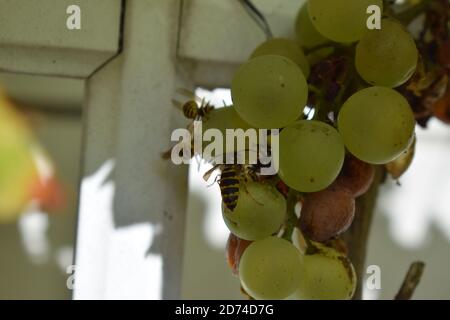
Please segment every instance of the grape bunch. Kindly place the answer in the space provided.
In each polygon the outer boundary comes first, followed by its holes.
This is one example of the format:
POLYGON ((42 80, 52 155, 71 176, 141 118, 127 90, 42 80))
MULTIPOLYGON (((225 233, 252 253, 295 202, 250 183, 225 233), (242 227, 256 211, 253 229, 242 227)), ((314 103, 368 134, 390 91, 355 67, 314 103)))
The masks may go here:
MULTIPOLYGON (((223 218, 230 232, 226 253, 228 262, 234 274, 240 277, 242 291, 251 299, 351 299, 355 292, 357 281, 355 269, 347 255, 346 244, 339 239, 350 227, 355 217, 356 200, 366 194, 373 185, 375 176, 387 170, 397 180, 406 169, 412 159, 415 137, 416 119, 420 119, 413 97, 425 99, 427 92, 440 80, 434 76, 430 84, 426 82, 430 74, 447 74, 450 66, 448 56, 444 57, 440 50, 450 50, 450 41, 441 34, 439 50, 434 57, 442 62, 424 64, 424 49, 430 46, 412 35, 406 28, 419 13, 434 17, 436 2, 426 0, 403 5, 401 12, 394 4, 379 0, 308 0, 300 10, 295 23, 296 39, 272 38, 261 44, 237 70, 231 84, 232 106, 215 110, 204 120, 205 126, 223 131, 227 128, 279 130, 279 157, 271 159, 277 162, 278 174, 267 176, 258 173, 262 163, 239 165, 257 173, 236 176, 232 185, 236 203, 234 210, 222 204, 223 218), (367 22, 371 15, 368 8, 380 8, 380 28, 369 29, 367 22), (445 70, 435 71, 443 65, 445 70)), ((449 84, 445 81, 445 88, 432 107, 449 110, 449 84)), ((219 174, 219 185, 230 190, 230 176, 219 174)), ((273 141, 269 141, 271 152, 275 152, 273 141)), ((444 28, 448 29, 448 15, 444 28)), ((446 1, 437 0, 443 6, 446 1)), ((430 23, 425 29, 435 26, 430 23)))

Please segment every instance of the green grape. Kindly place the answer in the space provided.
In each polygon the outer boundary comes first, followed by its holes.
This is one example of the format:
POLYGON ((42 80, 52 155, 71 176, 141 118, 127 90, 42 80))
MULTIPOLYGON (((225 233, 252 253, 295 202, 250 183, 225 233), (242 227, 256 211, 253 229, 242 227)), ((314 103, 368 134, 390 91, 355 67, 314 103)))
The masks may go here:
POLYGON ((382 22, 382 29, 378 30, 373 30, 365 34, 365 35, 358 44, 356 49, 355 62, 356 68, 361 77, 370 84, 374 85, 390 87, 396 87, 405 83, 413 74, 416 68, 418 60, 418 52, 413 38, 401 24, 395 21, 385 18, 382 22))
POLYGON ((384 164, 393 160, 403 153, 409 146, 413 139, 414 135, 415 121, 413 113, 406 99, 395 90, 383 87, 371 87, 362 90, 356 93, 347 100, 342 107, 338 117, 338 127, 347 148, 353 155, 363 161, 374 164, 384 164))
POLYGON ((302 256, 303 267, 301 276, 298 283, 298 289, 287 299, 298 300, 340 300, 351 299, 355 291, 357 280, 354 268, 348 258, 334 249, 330 248, 318 243, 313 243, 318 252, 310 255, 306 255, 302 256))
POLYGON ((342 43, 350 43, 360 40, 367 31, 367 20, 370 16, 367 12, 367 8, 372 5, 376 5, 380 7, 381 11, 383 10, 383 0, 309 0, 308 5, 308 10, 312 23, 321 34, 330 40, 342 43))
POLYGON ((237 112, 243 120, 258 128, 274 129, 283 127, 295 121, 302 114, 306 104, 308 93, 308 88, 307 83, 303 74, 299 67, 289 59, 275 55, 265 55, 249 60, 241 66, 232 80, 231 91, 233 101, 237 112))
POLYGON ((279 158, 279 177, 290 187, 301 192, 315 192, 326 188, 336 179, 343 165, 345 154, 345 149, 341 138, 339 134, 334 128, 327 124, 317 121, 300 120, 281 131, 279 139, 280 147, 279 158))
POLYGON ((260 45, 255 49, 251 55, 251 58, 253 58, 265 55, 277 55, 282 56, 291 60, 299 66, 303 73, 306 79, 308 78, 310 71, 310 67, 305 55, 302 50, 294 41, 288 39, 278 38, 268 40, 260 45))
POLYGON ((312 48, 320 45, 325 43, 329 40, 320 34, 315 27, 312 22, 310 18, 306 3, 301 8, 297 16, 296 21, 295 28, 297 39, 300 45, 306 48, 312 48))
POLYGON ((239 266, 239 275, 242 287, 251 296, 256 299, 284 299, 294 293, 300 280, 302 269, 301 255, 296 247, 286 240, 274 237, 269 237, 264 239, 256 241, 249 245, 242 255, 239 266))
POLYGON ((227 226, 231 232, 240 238, 246 240, 255 240, 264 238, 278 232, 285 219, 286 213, 286 203, 285 199, 279 191, 274 187, 267 184, 254 182, 240 183, 239 197, 237 204, 232 212, 226 206, 222 205, 223 214, 223 218, 227 226))
MULTIPOLYGON (((205 153, 203 155, 204 160, 211 162, 222 160, 222 164, 225 162, 226 148, 226 130, 230 129, 234 130, 241 129, 245 131, 252 128, 250 125, 240 118, 233 106, 229 106, 212 110, 203 120, 203 133, 210 129, 215 129, 219 130, 223 138, 223 149, 219 151, 213 150, 213 152, 209 155, 205 153)), ((240 148, 236 143, 234 152, 243 152, 251 147, 248 138, 245 145, 240 148)), ((206 141, 202 139, 203 147, 203 152, 212 141, 206 141)))
POLYGON ((225 137, 226 129, 235 129, 240 128, 246 130, 252 127, 246 122, 240 118, 233 106, 228 106, 220 108, 214 109, 203 119, 203 130, 212 129, 219 129, 225 137))

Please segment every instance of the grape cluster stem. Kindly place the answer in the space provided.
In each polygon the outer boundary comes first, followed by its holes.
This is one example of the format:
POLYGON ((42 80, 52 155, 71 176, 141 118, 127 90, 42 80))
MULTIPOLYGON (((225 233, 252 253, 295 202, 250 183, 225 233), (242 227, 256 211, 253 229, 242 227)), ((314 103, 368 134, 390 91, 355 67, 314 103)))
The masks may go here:
POLYGON ((295 209, 296 205, 299 200, 299 193, 292 190, 290 190, 288 195, 287 198, 287 218, 285 224, 285 229, 282 237, 287 240, 290 241, 295 227, 297 225, 297 221, 298 219, 295 213, 295 209))
POLYGON ((356 290, 352 300, 362 300, 362 295, 363 281, 365 273, 365 265, 367 246, 370 230, 370 228, 379 191, 379 188, 385 176, 385 169, 381 166, 377 166, 375 169, 375 175, 373 183, 368 192, 356 200, 356 207, 355 218, 351 226, 347 232, 343 234, 343 239, 346 243, 348 247, 348 256, 354 265, 358 281, 356 290))

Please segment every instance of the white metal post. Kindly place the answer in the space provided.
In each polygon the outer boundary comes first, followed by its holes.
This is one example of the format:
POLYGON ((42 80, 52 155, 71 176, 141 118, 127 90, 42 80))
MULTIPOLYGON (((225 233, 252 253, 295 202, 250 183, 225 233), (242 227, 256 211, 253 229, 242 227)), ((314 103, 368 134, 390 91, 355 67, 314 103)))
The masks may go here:
POLYGON ((98 72, 87 83, 84 168, 81 188, 75 280, 75 299, 97 298, 101 299, 118 298, 156 299, 179 298, 180 291, 187 179, 187 167, 176 167, 161 159, 161 154, 169 145, 171 129, 176 128, 175 111, 170 102, 179 78, 175 67, 179 1, 173 0, 127 0, 124 36, 124 49, 121 57, 98 72))

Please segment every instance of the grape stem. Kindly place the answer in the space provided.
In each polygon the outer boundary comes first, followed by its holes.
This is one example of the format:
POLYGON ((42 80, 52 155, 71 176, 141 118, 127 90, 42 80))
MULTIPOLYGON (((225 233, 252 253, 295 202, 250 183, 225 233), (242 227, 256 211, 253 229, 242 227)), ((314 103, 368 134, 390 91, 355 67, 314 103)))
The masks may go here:
POLYGON ((354 81, 358 79, 355 67, 350 64, 351 68, 347 75, 346 74, 345 79, 341 85, 339 92, 333 103, 332 110, 330 111, 334 111, 336 115, 337 114, 339 113, 340 108, 341 108, 344 101, 343 101, 346 96, 345 96, 349 88, 354 81))
POLYGON ((332 42, 326 42, 312 47, 310 48, 305 48, 304 51, 305 55, 308 55, 322 49, 331 47, 335 48, 337 44, 332 42))
POLYGON ((289 241, 291 241, 293 232, 295 227, 296 227, 298 219, 295 213, 295 208, 298 201, 298 193, 294 191, 291 189, 288 194, 287 199, 287 216, 285 224, 285 230, 282 237, 283 238, 289 241))
POLYGON ((371 224, 376 202, 378 195, 379 187, 383 180, 385 175, 385 169, 381 166, 377 166, 375 169, 375 177, 371 187, 367 193, 356 200, 356 207, 355 218, 351 226, 343 236, 343 240, 346 242, 348 249, 348 256, 354 265, 358 281, 356 290, 353 299, 358 300, 362 300, 362 290, 364 281, 366 253, 371 224))
MULTIPOLYGON (((370 230, 380 184, 381 184, 385 176, 385 168, 377 165, 376 169, 374 181, 371 187, 367 193, 356 200, 356 208, 355 219, 349 229, 343 236, 343 240, 347 243, 350 260, 353 262, 357 276, 358 281, 356 290, 353 299, 358 300, 362 300, 362 290, 364 281, 367 246, 370 230)), ((420 279, 424 267, 423 263, 417 263, 412 265, 399 292, 395 299, 409 299, 412 295, 420 279)), ((403 11, 397 14, 396 18, 401 21, 404 25, 408 25, 418 16, 426 10, 433 0, 423 0, 422 2, 403 11)))
POLYGON ((410 300, 414 292, 420 281, 424 271, 425 265, 422 261, 418 261, 413 263, 412 263, 406 275, 401 287, 399 291, 395 297, 395 300, 410 300))
MULTIPOLYGON (((285 224, 285 229, 283 233, 282 238, 289 241, 292 241, 292 236, 294 229, 298 224, 298 219, 295 213, 295 209, 296 205, 299 201, 300 193, 297 192, 291 189, 289 192, 287 199, 287 216, 285 224)), ((305 255, 309 255, 317 253, 317 249, 306 235, 302 234, 306 246, 305 249, 305 255)))

